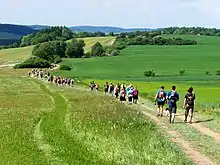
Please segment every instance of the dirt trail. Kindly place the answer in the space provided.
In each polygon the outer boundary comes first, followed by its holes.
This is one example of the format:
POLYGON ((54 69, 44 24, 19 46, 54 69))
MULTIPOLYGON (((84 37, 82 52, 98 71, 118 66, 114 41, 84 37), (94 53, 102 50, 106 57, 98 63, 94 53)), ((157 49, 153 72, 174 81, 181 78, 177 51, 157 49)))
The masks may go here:
MULTIPOLYGON (((198 131, 205 135, 209 136, 215 139, 216 142, 220 143, 220 133, 217 133, 213 131, 209 128, 205 126, 200 123, 193 122, 193 124, 189 125, 194 128, 198 131)), ((146 105, 142 105, 144 106, 150 110, 156 112, 155 110, 156 108, 151 106, 148 100, 141 98, 141 102, 145 104, 148 104, 146 105)), ((177 114, 176 118, 180 119, 180 120, 184 121, 185 117, 184 118, 184 114, 178 113, 177 114)))

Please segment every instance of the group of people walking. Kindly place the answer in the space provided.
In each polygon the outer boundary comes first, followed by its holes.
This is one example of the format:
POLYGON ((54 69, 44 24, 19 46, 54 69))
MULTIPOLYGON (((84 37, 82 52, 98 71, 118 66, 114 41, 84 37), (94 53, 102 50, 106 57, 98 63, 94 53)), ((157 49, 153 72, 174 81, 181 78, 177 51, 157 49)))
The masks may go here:
MULTIPOLYGON (((177 110, 177 103, 179 100, 179 94, 176 90, 176 86, 172 86, 171 90, 168 92, 166 92, 164 86, 161 86, 161 87, 157 92, 155 96, 155 105, 156 103, 158 108, 157 117, 163 117, 164 109, 165 104, 167 104, 169 108, 166 108, 166 115, 169 116, 169 121, 170 123, 174 123, 175 117, 177 110)), ((120 102, 123 103, 128 99, 128 103, 131 104, 137 104, 138 99, 139 97, 139 93, 138 89, 131 84, 127 86, 124 83, 120 84, 119 83, 115 84, 106 82, 104 86, 104 93, 112 96, 116 98, 119 98, 120 102)), ((52 76, 49 71, 40 69, 32 69, 32 70, 28 72, 28 76, 46 80, 51 83, 53 83, 59 86, 64 86, 64 85, 73 87, 74 85, 74 79, 62 77, 60 76, 52 76)), ((187 119, 190 114, 190 118, 189 123, 192 123, 195 101, 195 94, 192 87, 190 87, 187 91, 187 92, 184 98, 183 107, 185 110, 185 118, 184 122, 187 122, 187 119)), ((89 84, 91 92, 92 91, 99 91, 99 85, 93 81, 89 84)))
POLYGON ((32 69, 32 70, 28 72, 28 76, 31 77, 33 77, 38 78, 42 80, 44 79, 51 83, 53 83, 59 86, 63 86, 65 85, 73 87, 74 85, 74 79, 62 77, 60 76, 52 76, 49 71, 44 70, 40 69, 32 69))
MULTIPOLYGON (((161 88, 159 91, 157 91, 155 98, 155 104, 159 105, 158 106, 158 112, 157 116, 163 116, 164 106, 167 102, 168 106, 168 108, 166 108, 166 113, 168 117, 169 115, 169 122, 173 124, 174 122, 177 109, 177 103, 179 100, 179 95, 177 91, 176 93, 176 86, 172 86, 172 89, 167 94, 163 85, 161 88)), ((185 109, 185 117, 184 121, 186 124, 188 116, 190 115, 190 119, 189 123, 192 124, 192 120, 193 116, 195 101, 195 94, 192 87, 190 87, 187 91, 187 92, 184 98, 183 108, 185 109)))
MULTIPOLYGON (((137 104, 139 92, 137 88, 138 87, 135 87, 131 84, 127 86, 123 83, 120 85, 119 83, 115 84, 106 82, 104 86, 104 93, 106 94, 110 94, 110 95, 120 99, 121 103, 123 103, 128 99, 129 104, 133 104, 131 103, 137 104)), ((99 91, 99 85, 93 81, 91 82, 90 83, 90 90, 92 91, 97 90, 95 91, 99 91)))

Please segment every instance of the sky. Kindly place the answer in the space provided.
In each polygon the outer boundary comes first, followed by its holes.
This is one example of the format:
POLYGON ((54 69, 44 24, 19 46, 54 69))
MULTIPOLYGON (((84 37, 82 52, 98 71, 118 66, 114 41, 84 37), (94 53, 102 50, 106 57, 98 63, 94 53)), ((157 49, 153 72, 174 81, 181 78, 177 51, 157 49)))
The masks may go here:
POLYGON ((1 0, 0 11, 0 23, 7 23, 29 25, 33 25, 37 24, 44 25, 57 25, 76 26, 83 25, 106 26, 114 26, 128 28, 134 27, 157 28, 176 26, 194 26, 213 27, 220 28, 220 0, 1 0))

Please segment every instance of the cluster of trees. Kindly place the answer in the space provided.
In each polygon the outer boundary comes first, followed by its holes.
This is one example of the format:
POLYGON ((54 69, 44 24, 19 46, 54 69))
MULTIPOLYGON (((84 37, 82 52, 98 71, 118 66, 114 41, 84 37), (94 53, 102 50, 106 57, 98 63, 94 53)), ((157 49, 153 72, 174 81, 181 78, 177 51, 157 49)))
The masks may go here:
POLYGON ((220 36, 220 29, 212 28, 196 27, 170 27, 168 28, 161 29, 157 30, 159 31, 163 34, 167 34, 184 35, 199 35, 216 36, 220 36))
POLYGON ((86 58, 95 57, 111 56, 116 56, 120 54, 118 53, 120 53, 118 49, 116 49, 114 45, 104 46, 104 47, 98 42, 96 42, 92 47, 91 52, 86 53, 84 57, 86 58))
MULTIPOLYGON (((65 41, 74 38, 94 37, 96 37, 106 36, 106 34, 102 32, 95 32, 93 33, 89 32, 85 32, 73 33, 71 29, 64 26, 65 27, 54 26, 56 27, 52 27, 44 29, 43 29, 36 33, 32 33, 23 37, 22 37, 20 46, 22 47, 30 45, 34 45, 40 43, 52 41, 58 40, 61 41, 65 41)), ((109 35, 114 35, 114 33, 110 33, 109 35)))
POLYGON ((121 50, 125 48, 130 45, 196 45, 197 43, 197 41, 193 40, 188 40, 177 37, 178 38, 165 38, 160 35, 163 34, 159 31, 144 32, 136 31, 137 32, 125 33, 121 33, 121 34, 117 36, 116 41, 114 44, 115 48, 119 50, 121 50))
POLYGON ((36 45, 33 49, 32 53, 32 57, 28 59, 22 63, 15 66, 15 68, 33 68, 37 67, 44 68, 48 68, 48 63, 49 65, 49 67, 52 63, 56 63, 55 64, 62 62, 62 58, 67 58, 65 57, 72 58, 80 58, 84 56, 84 48, 85 44, 83 40, 79 40, 73 39, 71 41, 67 43, 63 41, 54 41, 41 43, 36 45))

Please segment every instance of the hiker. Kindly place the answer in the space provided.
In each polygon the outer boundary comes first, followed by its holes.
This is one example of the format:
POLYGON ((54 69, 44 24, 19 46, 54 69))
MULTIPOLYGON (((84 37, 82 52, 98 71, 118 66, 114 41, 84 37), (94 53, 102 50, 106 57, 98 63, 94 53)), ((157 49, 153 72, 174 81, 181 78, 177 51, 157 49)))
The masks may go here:
POLYGON ((158 112, 157 117, 161 116, 162 118, 163 114, 163 110, 166 100, 166 93, 164 89, 164 86, 161 86, 161 89, 157 91, 159 92, 156 93, 155 100, 156 104, 157 102, 158 108, 158 112))
POLYGON ((74 85, 74 79, 71 79, 71 87, 75 86, 74 85))
POLYGON ((109 89, 109 86, 107 81, 106 84, 104 86, 104 90, 105 94, 107 94, 109 89))
POLYGON ((126 102, 125 94, 125 90, 123 88, 120 93, 120 101, 122 104, 125 100, 126 102))
POLYGON ((192 124, 193 112, 194 112, 195 98, 195 93, 193 92, 193 88, 191 87, 186 91, 189 92, 185 95, 183 107, 185 110, 185 118, 184 122, 187 123, 187 118, 190 112, 190 119, 189 123, 192 124))
POLYGON ((136 104, 137 104, 138 96, 139 92, 137 86, 135 89, 134 87, 133 94, 133 103, 136 104))
POLYGON ((131 85, 128 91, 127 90, 128 100, 129 104, 132 104, 133 94, 133 87, 131 85))
POLYGON ((96 82, 95 87, 97 93, 99 90, 99 86, 96 82))
POLYGON ((93 80, 91 83, 90 81, 90 90, 93 91, 95 86, 95 84, 93 80))
POLYGON ((167 96, 167 100, 169 108, 169 121, 170 123, 174 124, 175 116, 177 109, 177 102, 179 99, 179 95, 176 91, 176 86, 172 86, 172 90, 169 92, 168 92, 167 96))
POLYGON ((116 85, 115 90, 114 88, 115 97, 118 98, 120 91, 120 85, 118 85, 120 84, 116 85))
POLYGON ((109 90, 109 94, 113 96, 114 92, 113 94, 114 90, 114 84, 112 83, 110 83, 109 90))

